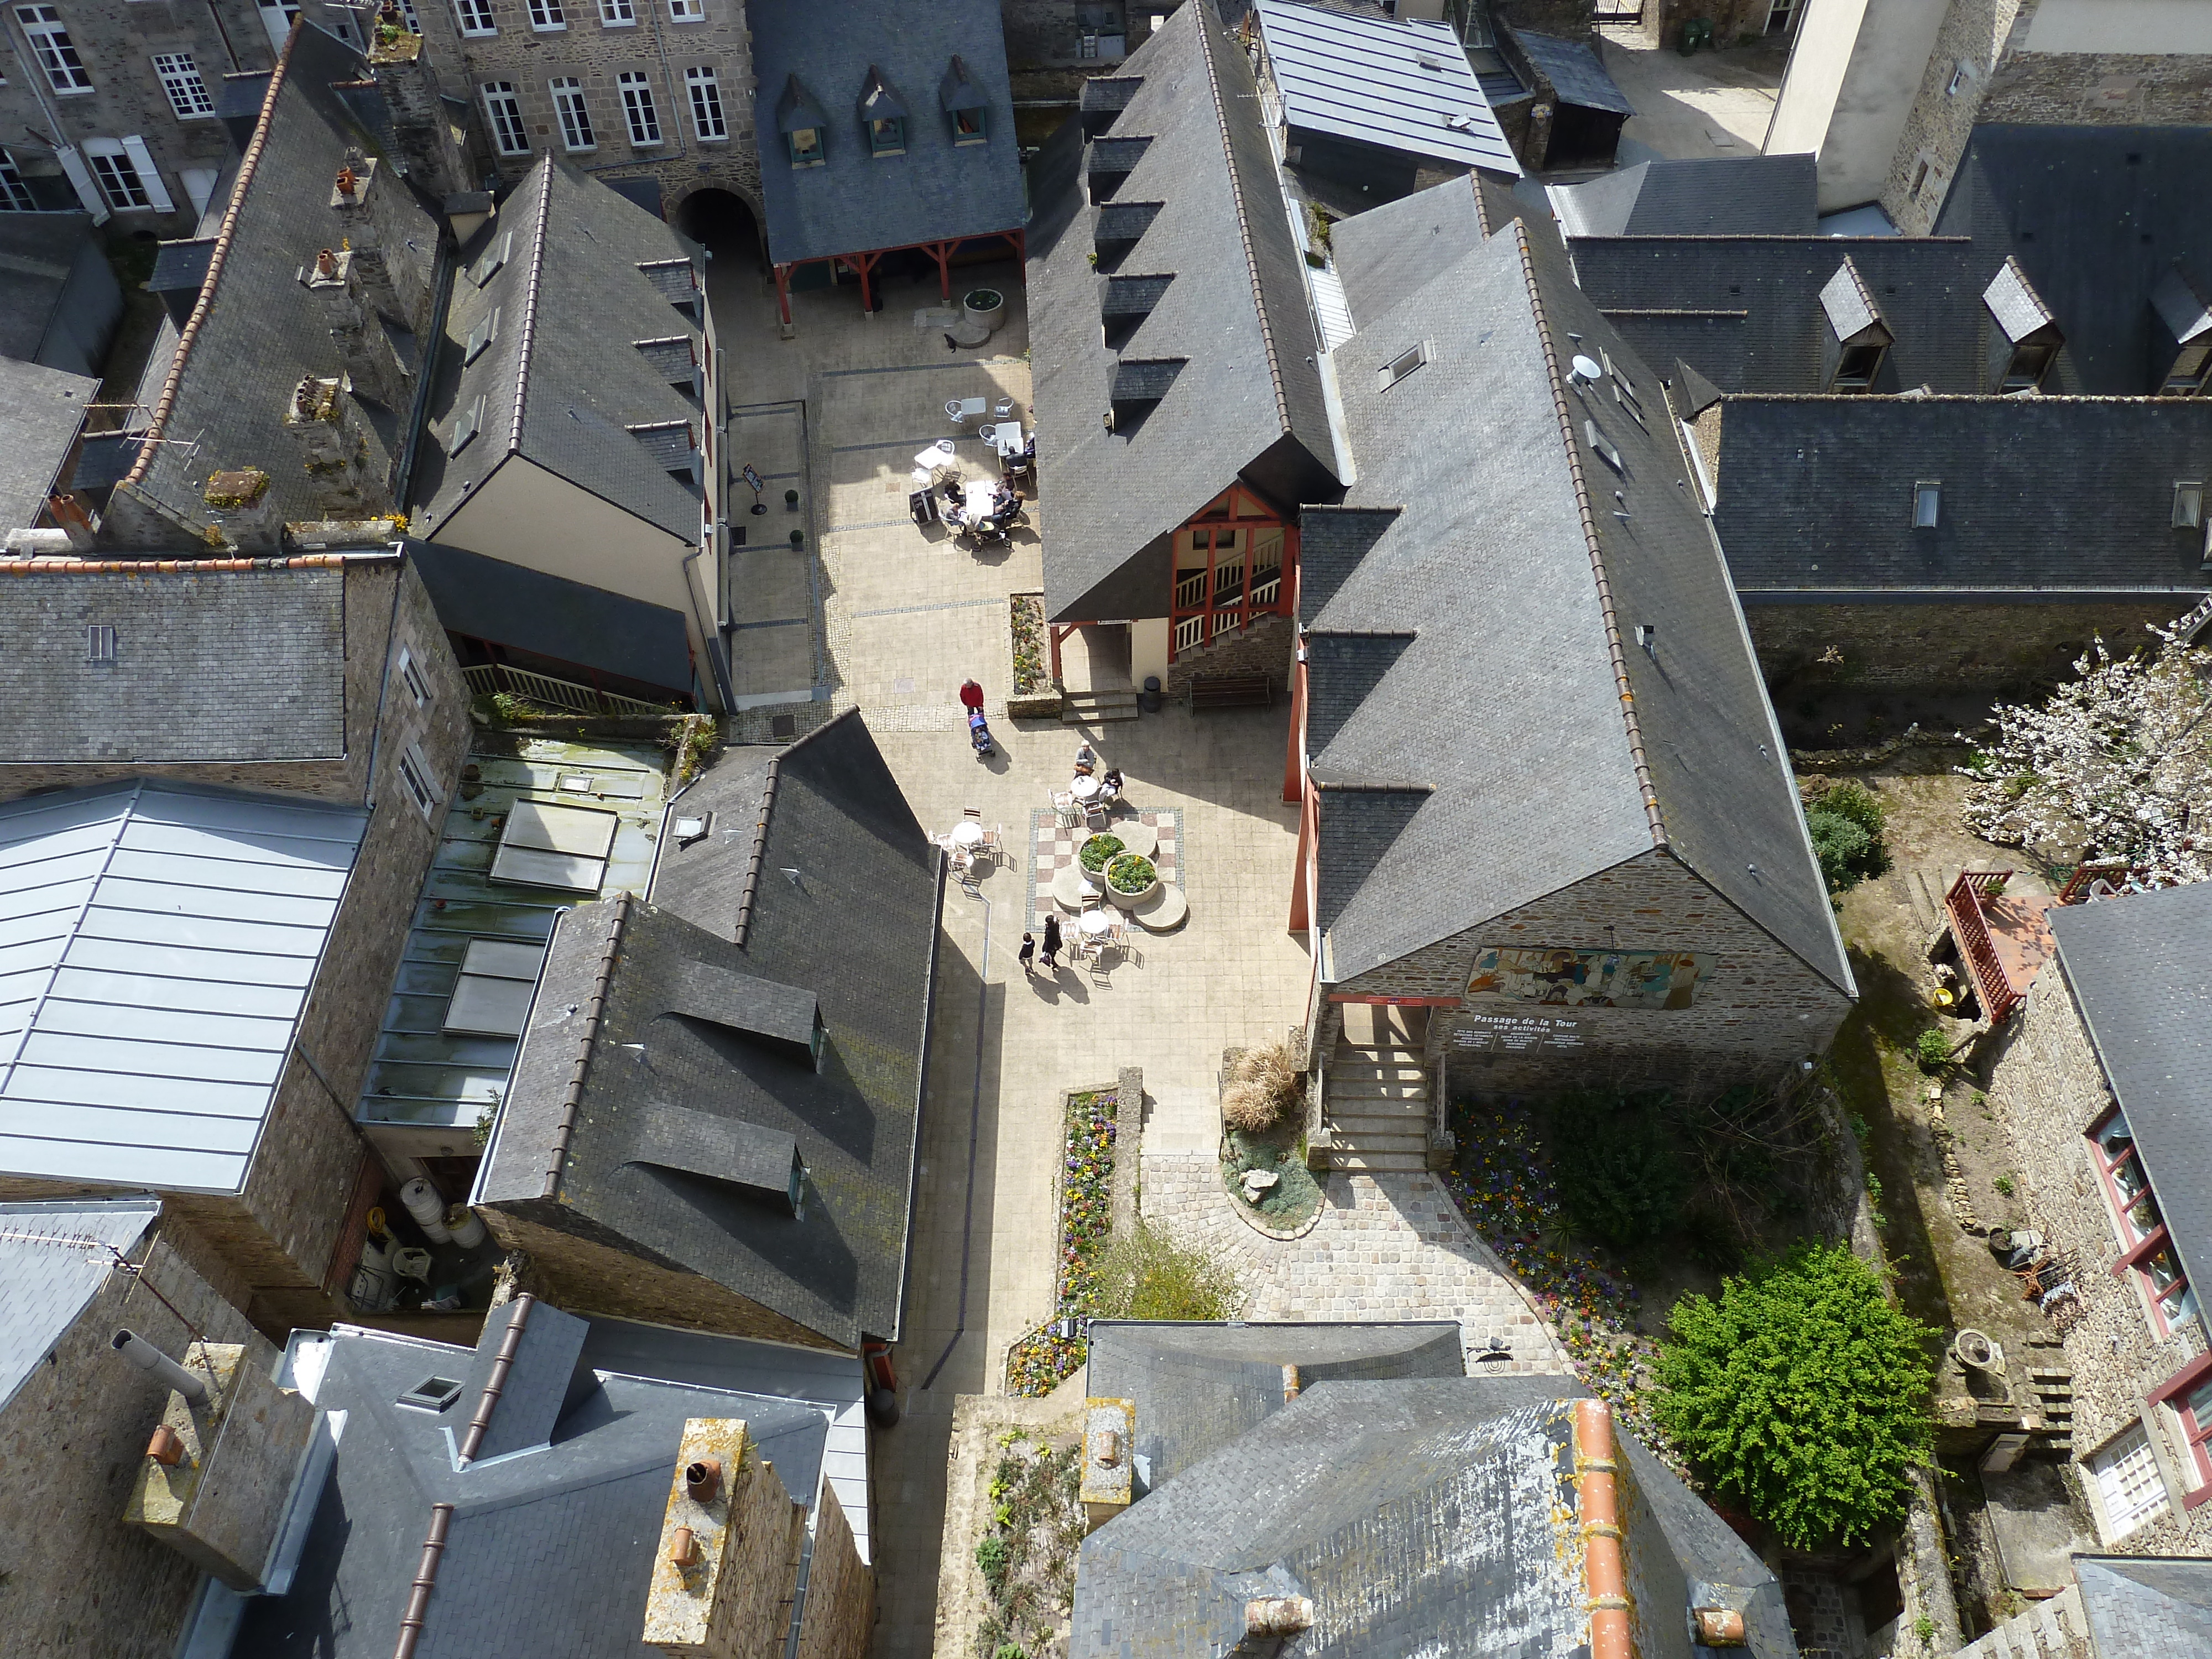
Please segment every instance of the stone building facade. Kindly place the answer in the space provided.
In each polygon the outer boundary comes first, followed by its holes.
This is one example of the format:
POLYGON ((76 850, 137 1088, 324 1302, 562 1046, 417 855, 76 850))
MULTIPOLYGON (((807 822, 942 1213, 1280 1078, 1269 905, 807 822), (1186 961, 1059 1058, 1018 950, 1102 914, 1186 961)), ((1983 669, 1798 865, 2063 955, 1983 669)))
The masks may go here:
POLYGON ((1844 993, 1668 853, 1659 848, 1329 988, 1320 1036, 1322 1054, 1334 1047, 1345 1002, 1395 999, 1428 1006, 1426 1064, 1444 1068, 1453 1090, 1505 1091, 1584 1082, 1624 1087, 1649 1084, 1714 1085, 1778 1075, 1796 1062, 1825 1052, 1851 1004, 1844 993), (1557 1005, 1467 993, 1480 953, 1496 947, 1597 951, 1693 953, 1700 962, 1689 1006, 1662 1009, 1557 1005))
POLYGON ((2187 1499, 2204 1484, 2191 1467, 2176 1406, 2166 1389, 2207 1353, 2203 1316, 2183 1321, 2168 1335, 2158 1335, 2141 1275, 2121 1266, 2122 1245, 2096 1164, 2091 1133, 2115 1104, 2067 980, 2055 964, 2040 972, 1996 1060, 1989 1093, 2007 1130, 2031 1224, 2075 1251, 2081 1316, 2064 1332, 2063 1349, 2073 1378, 2075 1470, 2104 1548, 2130 1554, 2212 1553, 2212 1507, 2191 1507, 2187 1499), (2096 1466, 2134 1446, 2139 1430, 2166 1495, 2162 1512, 2124 1533, 2100 1492, 2096 1466))
POLYGON ((2212 111, 2212 21, 2201 8, 2169 8, 2154 40, 2142 33, 2148 21, 2140 9, 2112 7, 2102 15, 2089 0, 1951 0, 1897 146, 1879 203, 1902 234, 1909 236, 1929 234, 1976 125, 2197 125, 2212 111))
MULTIPOLYGON (((124 1363, 110 1349, 113 1331, 126 1327, 176 1358, 198 1333, 216 1342, 244 1343, 264 1366, 275 1358, 231 1300, 239 1289, 216 1264, 213 1285, 193 1265, 201 1248, 173 1212, 163 1212, 137 1244, 123 1250, 137 1274, 113 1270, 65 1333, 0 1411, 0 1628, 18 1653, 99 1655, 103 1659, 169 1659, 202 1577, 185 1558, 120 1519, 143 1458, 149 1426, 159 1421, 167 1388, 124 1363)), ((28 1232, 40 1229, 40 1210, 0 1209, 0 1227, 28 1232)))
POLYGON ((673 222, 685 198, 703 188, 726 191, 740 198, 759 222, 762 210, 750 35, 743 0, 422 0, 417 8, 426 61, 447 100, 465 100, 482 183, 498 190, 519 182, 541 155, 557 154, 608 182, 650 179, 659 185, 664 214, 673 222))
POLYGON ((2055 599, 2037 603, 1799 605, 1745 599, 1745 615, 1762 672, 1771 688, 1816 684, 1912 688, 1966 685, 2008 691, 2063 676, 2098 637, 2121 652, 2149 643, 2148 628, 2168 626, 2192 605, 2190 594, 2124 599, 2055 599))

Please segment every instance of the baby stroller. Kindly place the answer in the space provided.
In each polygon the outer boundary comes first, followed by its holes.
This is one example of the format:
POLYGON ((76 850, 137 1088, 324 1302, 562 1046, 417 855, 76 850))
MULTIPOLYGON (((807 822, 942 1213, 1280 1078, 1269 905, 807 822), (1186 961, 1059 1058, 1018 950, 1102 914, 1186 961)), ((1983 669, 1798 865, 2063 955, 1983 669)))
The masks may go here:
POLYGON ((989 732, 983 711, 980 708, 971 708, 967 715, 971 743, 977 758, 983 760, 995 752, 994 740, 989 732))

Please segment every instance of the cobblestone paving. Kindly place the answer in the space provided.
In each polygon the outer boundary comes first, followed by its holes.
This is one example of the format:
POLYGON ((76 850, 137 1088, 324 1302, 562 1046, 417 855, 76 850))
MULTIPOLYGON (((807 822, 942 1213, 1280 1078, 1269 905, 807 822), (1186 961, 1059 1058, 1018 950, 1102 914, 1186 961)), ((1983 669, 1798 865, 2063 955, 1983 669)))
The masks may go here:
POLYGON ((1210 1246, 1231 1263, 1248 1291, 1246 1319, 1289 1321, 1457 1319, 1470 1360, 1502 1336, 1511 1360, 1483 1362, 1481 1370, 1513 1373, 1565 1373, 1566 1360, 1497 1259, 1471 1232, 1439 1182, 1431 1174, 1332 1175, 1324 1179, 1324 1208, 1313 1231, 1293 1241, 1268 1240, 1231 1212, 1214 1158, 1204 1155, 1152 1154, 1143 1162, 1142 1213, 1184 1241, 1210 1246))

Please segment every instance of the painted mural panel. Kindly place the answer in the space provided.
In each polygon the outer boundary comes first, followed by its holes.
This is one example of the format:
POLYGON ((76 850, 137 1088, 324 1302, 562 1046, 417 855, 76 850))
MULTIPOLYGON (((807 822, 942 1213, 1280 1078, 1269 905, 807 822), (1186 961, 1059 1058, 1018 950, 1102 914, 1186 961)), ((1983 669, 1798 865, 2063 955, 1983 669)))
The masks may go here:
POLYGON ((1712 965, 1710 956, 1686 951, 1634 951, 1554 948, 1484 947, 1479 950, 1467 995, 1553 1005, 1667 1010, 1691 1008, 1698 980, 1712 965))

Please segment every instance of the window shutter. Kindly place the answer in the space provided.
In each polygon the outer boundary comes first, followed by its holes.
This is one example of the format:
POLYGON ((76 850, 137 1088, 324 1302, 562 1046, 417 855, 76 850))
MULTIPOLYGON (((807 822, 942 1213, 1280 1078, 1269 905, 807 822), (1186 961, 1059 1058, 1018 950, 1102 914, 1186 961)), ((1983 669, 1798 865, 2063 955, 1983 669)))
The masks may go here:
POLYGON ((161 176, 142 137, 130 134, 123 137, 121 143, 135 168, 155 210, 167 214, 175 210, 161 176))
POLYGON ((56 153, 65 175, 95 225, 105 223, 111 216, 104 200, 79 149, 74 144, 58 147, 56 153))

